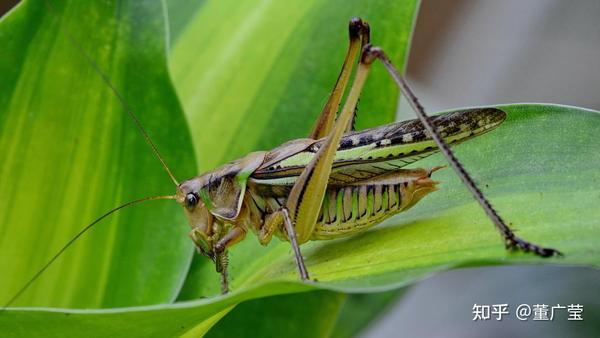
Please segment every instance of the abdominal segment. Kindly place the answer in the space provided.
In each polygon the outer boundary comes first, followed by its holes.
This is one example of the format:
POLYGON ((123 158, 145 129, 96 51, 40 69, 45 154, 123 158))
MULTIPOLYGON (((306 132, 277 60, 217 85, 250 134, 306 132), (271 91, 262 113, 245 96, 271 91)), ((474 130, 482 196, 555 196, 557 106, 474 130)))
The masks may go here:
POLYGON ((426 174, 420 177, 396 177, 396 179, 383 179, 363 184, 344 187, 329 187, 323 202, 316 227, 311 239, 331 239, 353 234, 363 231, 398 213, 410 208, 428 193, 434 191, 436 183, 426 174))
MULTIPOLYGON (((329 184, 323 200, 315 228, 311 236, 311 240, 322 240, 342 237, 363 231, 400 212, 408 209, 429 193, 436 190, 436 182, 430 178, 431 173, 439 168, 435 168, 431 170, 421 169, 401 169, 381 175, 371 179, 350 184, 341 185, 329 184)), ((263 221, 267 215, 285 206, 287 198, 285 194, 269 197, 260 194, 250 188, 250 194, 254 212, 259 214, 263 221)), ((288 240, 283 225, 273 233, 282 240, 288 240)), ((264 224, 259 220, 258 224, 264 224)))

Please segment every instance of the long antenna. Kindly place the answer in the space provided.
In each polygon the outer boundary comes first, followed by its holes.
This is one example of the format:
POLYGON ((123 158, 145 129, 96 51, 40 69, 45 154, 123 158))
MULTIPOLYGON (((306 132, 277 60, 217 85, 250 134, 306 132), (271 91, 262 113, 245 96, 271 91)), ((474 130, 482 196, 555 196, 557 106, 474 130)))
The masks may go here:
MULTIPOLYGON (((105 84, 110 88, 134 123, 171 179, 175 185, 180 185, 169 168, 152 140, 133 111, 129 106, 124 98, 100 67, 84 49, 65 26, 64 32, 70 42, 88 62, 95 71, 102 79, 105 84)), ((29 279, 0 309, 0 313, 4 311, 18 299, 73 243, 74 243, 84 234, 102 220, 120 209, 146 201, 164 199, 175 199, 176 195, 165 195, 161 196, 155 196, 147 197, 131 201, 118 206, 112 209, 96 219, 81 230, 62 247, 52 258, 29 279)), ((58 17, 57 12, 49 0, 44 0, 48 9, 54 16, 58 17)))
POLYGON ((80 237, 98 223, 108 216, 117 211, 126 207, 146 201, 164 199, 175 199, 176 195, 165 195, 163 196, 157 196, 147 197, 131 201, 116 207, 107 212, 89 224, 81 230, 58 251, 47 263, 30 278, 24 286, 20 288, 16 294, 6 302, 0 310, 1 313, 23 294, 47 269, 58 258, 80 237))
MULTIPOLYGON (((153 141, 151 139, 138 118, 120 93, 113 84, 108 77, 91 57, 89 54, 87 54, 81 45, 73 36, 69 30, 65 27, 65 34, 73 46, 75 46, 105 83, 112 91, 118 99, 127 113, 131 118, 146 141, 175 185, 180 185, 164 160, 153 141)), ((51 4, 50 0, 46 0, 45 2, 50 11, 57 17, 59 16, 51 4)))

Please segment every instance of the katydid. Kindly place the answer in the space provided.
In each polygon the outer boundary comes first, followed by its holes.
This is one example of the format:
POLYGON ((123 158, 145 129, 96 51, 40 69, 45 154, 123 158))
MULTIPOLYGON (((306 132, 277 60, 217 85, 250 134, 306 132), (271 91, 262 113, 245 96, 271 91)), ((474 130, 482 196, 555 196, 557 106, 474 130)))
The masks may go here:
POLYGON ((428 117, 407 83, 394 67, 381 49, 370 45, 369 25, 357 17, 349 22, 349 47, 338 79, 308 138, 292 140, 270 151, 253 152, 242 158, 180 183, 176 179, 136 116, 104 73, 70 36, 72 41, 119 99, 176 187, 175 195, 149 197, 129 202, 109 211, 84 228, 41 268, 3 307, 9 306, 77 239, 100 221, 117 210, 148 200, 173 199, 183 207, 191 228, 190 236, 199 252, 213 261, 221 278, 222 293, 228 292, 227 253, 229 248, 244 239, 248 232, 254 233, 261 244, 267 245, 274 236, 291 243, 300 278, 306 282, 310 277, 299 247, 308 241, 332 239, 362 232, 389 217, 412 207, 424 197, 438 188, 431 175, 442 167, 406 169, 405 166, 440 151, 472 193, 501 234, 507 248, 517 249, 544 257, 562 254, 557 250, 536 245, 516 236, 500 217, 453 154, 449 147, 486 133, 499 126, 507 116, 504 111, 494 108, 477 108, 428 117), (354 130, 353 123, 358 100, 372 62, 381 61, 418 116, 416 120, 395 123, 361 131, 354 130), (354 79, 342 109, 338 110, 358 58, 354 79))

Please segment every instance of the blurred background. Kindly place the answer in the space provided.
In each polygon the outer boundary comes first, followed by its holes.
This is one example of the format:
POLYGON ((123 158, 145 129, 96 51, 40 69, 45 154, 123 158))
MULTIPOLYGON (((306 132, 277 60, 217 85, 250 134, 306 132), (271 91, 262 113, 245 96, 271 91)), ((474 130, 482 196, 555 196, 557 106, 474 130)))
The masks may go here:
MULTIPOLYGON (((559 0, 423 0, 421 4, 408 63, 407 76, 428 112, 460 107, 519 102, 545 102, 579 106, 600 110, 600 62, 600 0, 569 1, 559 0)), ((595 269, 534 266, 506 266, 453 270, 436 275, 409 288, 380 319, 373 322, 361 337, 504 337, 513 335, 527 337, 598 337, 600 333, 600 271, 595 269), (584 322, 568 322, 565 316, 559 316, 552 322, 522 322, 513 318, 474 322, 472 308, 474 304, 509 304, 513 310, 520 304, 584 304, 584 322)), ((399 119, 415 118, 402 102, 399 119)))

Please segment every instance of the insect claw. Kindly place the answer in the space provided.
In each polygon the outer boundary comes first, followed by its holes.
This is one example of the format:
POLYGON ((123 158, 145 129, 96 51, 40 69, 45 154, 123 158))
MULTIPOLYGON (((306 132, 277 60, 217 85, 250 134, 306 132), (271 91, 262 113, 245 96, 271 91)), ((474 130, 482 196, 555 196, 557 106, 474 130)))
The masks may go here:
POLYGON ((514 251, 516 250, 516 246, 515 245, 512 241, 507 239, 505 243, 505 249, 507 250, 514 251))
POLYGON ((506 249, 513 251, 519 250, 527 253, 530 252, 540 257, 547 258, 555 256, 560 257, 564 256, 563 253, 556 249, 542 247, 528 242, 517 237, 510 237, 506 239, 506 249))
POLYGON ((200 254, 210 259, 214 262, 216 262, 216 255, 212 252, 206 251, 205 249, 198 245, 195 246, 195 247, 198 254, 200 254))
POLYGON ((555 256, 560 257, 564 257, 564 254, 558 250, 557 249, 549 248, 538 247, 539 250, 540 251, 535 253, 540 256, 545 258, 555 256))

